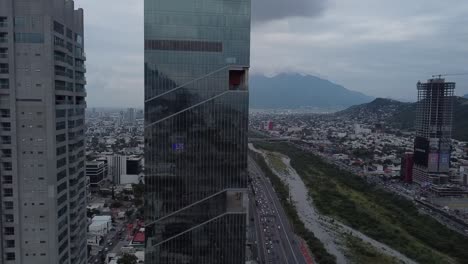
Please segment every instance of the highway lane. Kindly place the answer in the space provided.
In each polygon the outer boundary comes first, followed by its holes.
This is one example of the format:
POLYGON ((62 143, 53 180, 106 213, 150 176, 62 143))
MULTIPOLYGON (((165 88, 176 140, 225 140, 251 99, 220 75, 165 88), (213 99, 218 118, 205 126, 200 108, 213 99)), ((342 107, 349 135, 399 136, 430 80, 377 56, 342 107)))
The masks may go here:
POLYGON ((265 176, 254 160, 249 157, 249 170, 252 181, 252 186, 257 189, 255 198, 260 205, 257 212, 262 223, 261 231, 262 235, 266 238, 265 245, 267 245, 266 263, 279 263, 283 264, 306 263, 301 251, 299 241, 293 230, 278 198, 270 182, 265 176))
POLYGON ((262 229, 259 215, 259 211, 256 205, 255 204, 255 198, 252 191, 251 190, 251 194, 249 202, 250 213, 251 219, 252 217, 254 221, 255 231, 255 245, 258 252, 257 257, 259 258, 255 260, 259 263, 266 263, 266 259, 267 251, 265 244, 265 238, 262 229))

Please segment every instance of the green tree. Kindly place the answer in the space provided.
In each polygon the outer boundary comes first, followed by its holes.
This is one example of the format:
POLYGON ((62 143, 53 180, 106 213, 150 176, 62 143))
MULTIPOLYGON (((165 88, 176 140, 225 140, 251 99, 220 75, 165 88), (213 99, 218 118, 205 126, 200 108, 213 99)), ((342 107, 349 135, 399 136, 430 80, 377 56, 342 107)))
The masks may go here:
POLYGON ((129 254, 125 253, 119 260, 118 258, 117 264, 137 264, 138 258, 134 255, 129 254))
POLYGON ((132 186, 134 195, 136 199, 142 198, 144 193, 144 186, 145 188, 144 184, 140 183, 138 184, 133 184, 132 186))

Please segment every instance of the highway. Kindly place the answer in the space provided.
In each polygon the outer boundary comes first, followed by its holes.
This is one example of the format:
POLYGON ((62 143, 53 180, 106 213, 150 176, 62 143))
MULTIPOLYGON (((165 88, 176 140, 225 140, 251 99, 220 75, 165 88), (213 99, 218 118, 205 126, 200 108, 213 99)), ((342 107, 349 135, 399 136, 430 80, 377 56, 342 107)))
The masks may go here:
POLYGON ((291 225, 271 184, 253 159, 249 157, 249 172, 251 179, 251 188, 254 195, 250 207, 253 211, 252 215, 255 221, 257 242, 259 253, 259 263, 286 264, 307 263, 301 251, 298 238, 293 231, 291 225))

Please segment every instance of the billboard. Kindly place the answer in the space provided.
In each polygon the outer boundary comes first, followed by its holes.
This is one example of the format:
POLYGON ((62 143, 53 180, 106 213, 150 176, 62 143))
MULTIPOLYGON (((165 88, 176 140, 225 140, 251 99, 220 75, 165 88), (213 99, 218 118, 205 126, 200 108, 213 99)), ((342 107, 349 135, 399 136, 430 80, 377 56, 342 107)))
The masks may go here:
POLYGON ((420 166, 422 166, 427 167, 428 163, 429 147, 429 141, 425 138, 421 137, 417 137, 415 138, 414 151, 414 163, 420 166))

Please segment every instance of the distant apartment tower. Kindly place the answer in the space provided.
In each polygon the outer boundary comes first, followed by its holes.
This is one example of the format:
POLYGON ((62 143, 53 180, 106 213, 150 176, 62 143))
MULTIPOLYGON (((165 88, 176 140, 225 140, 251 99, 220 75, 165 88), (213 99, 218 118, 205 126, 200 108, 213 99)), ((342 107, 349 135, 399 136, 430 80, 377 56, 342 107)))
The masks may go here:
POLYGON ((107 162, 95 160, 93 161, 86 161, 86 176, 89 177, 90 182, 90 188, 94 191, 98 191, 101 183, 107 176, 108 174, 107 162))
POLYGON ((400 174, 401 180, 407 183, 412 183, 413 181, 413 176, 414 158, 414 154, 412 153, 405 153, 402 158, 401 161, 401 169, 400 174))
POLYGON ((418 98, 416 113, 416 135, 414 147, 414 157, 413 180, 421 185, 432 184, 443 184, 448 182, 449 178, 451 142, 453 103, 454 95, 455 83, 451 82, 446 82, 441 78, 430 79, 427 83, 417 82, 418 98))
POLYGON ((127 156, 123 155, 112 155, 105 158, 107 158, 108 170, 108 174, 112 183, 117 185, 120 184, 120 178, 122 174, 126 174, 127 170, 127 156))
POLYGON ((250 50, 250 0, 222 0, 200 1, 174 0, 145 0, 145 187, 146 263, 153 264, 197 263, 210 264, 236 264, 245 263, 247 204, 247 187, 248 173, 247 169, 248 93, 248 77, 250 50))
POLYGON ((133 108, 128 108, 127 111, 126 115, 127 123, 129 123, 133 125, 135 122, 136 118, 135 113, 135 109, 133 108))
POLYGON ((83 9, 75 10, 73 0, 0 0, 0 169, 1 182, 0 187, 0 263, 5 264, 74 264, 87 263, 86 234, 86 192, 84 132, 85 90, 83 40, 83 9))

